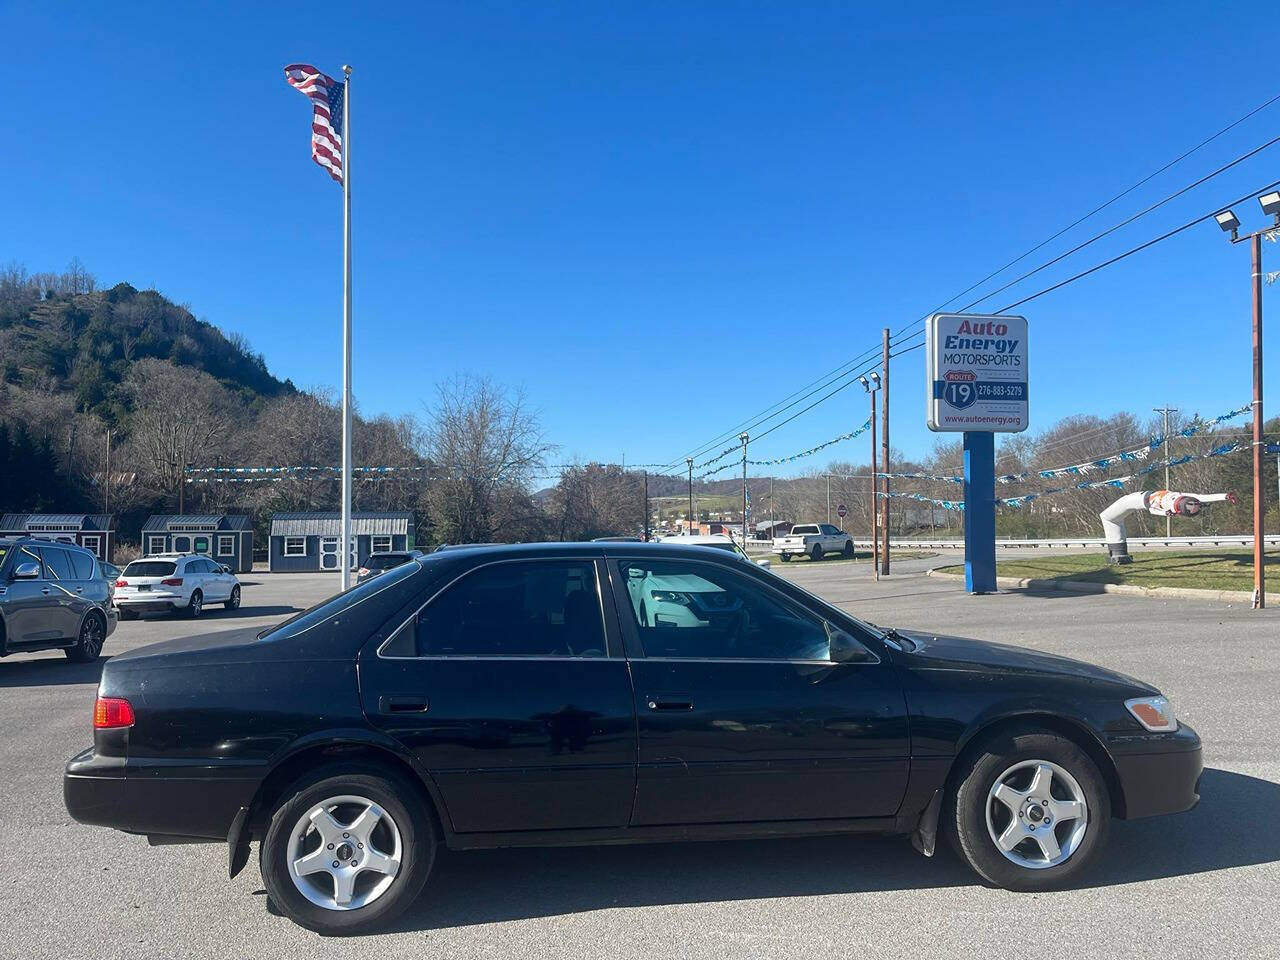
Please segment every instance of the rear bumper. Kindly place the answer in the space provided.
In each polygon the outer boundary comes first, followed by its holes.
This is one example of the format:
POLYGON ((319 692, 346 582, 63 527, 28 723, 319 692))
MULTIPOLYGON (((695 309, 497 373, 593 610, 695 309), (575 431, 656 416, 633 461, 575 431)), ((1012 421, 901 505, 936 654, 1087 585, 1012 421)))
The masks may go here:
POLYGON ((114 599, 114 603, 117 608, 133 610, 168 610, 186 605, 190 601, 179 594, 165 593, 146 593, 122 596, 118 593, 114 599))
POLYGON ((172 771, 135 771, 119 758, 98 757, 90 747, 67 762, 63 780, 64 803, 69 814, 80 823, 109 827, 131 833, 176 837, 225 839, 238 810, 250 804, 259 784, 259 779, 213 776, 208 768, 191 769, 189 775, 171 775, 172 771))
POLYGON ((1191 727, 1181 724, 1176 732, 1158 737, 1148 737, 1112 744, 1112 755, 1124 794, 1125 820, 1181 812, 1192 809, 1199 801, 1200 778, 1203 768, 1201 739, 1191 727))

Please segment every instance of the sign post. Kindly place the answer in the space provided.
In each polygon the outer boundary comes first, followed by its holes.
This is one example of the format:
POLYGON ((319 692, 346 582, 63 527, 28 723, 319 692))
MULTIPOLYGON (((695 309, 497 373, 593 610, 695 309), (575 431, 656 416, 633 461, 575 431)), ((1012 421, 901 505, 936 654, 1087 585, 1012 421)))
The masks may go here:
POLYGON ((964 482, 965 581, 967 591, 976 595, 996 591, 995 550, 994 432, 1021 432, 1028 428, 1027 325, 1024 317, 953 314, 934 314, 926 325, 927 426, 935 432, 963 432, 964 482))
POLYGON ((847 507, 844 503, 839 503, 837 510, 837 515, 840 521, 840 528, 843 533, 843 521, 847 515, 848 512, 847 507))

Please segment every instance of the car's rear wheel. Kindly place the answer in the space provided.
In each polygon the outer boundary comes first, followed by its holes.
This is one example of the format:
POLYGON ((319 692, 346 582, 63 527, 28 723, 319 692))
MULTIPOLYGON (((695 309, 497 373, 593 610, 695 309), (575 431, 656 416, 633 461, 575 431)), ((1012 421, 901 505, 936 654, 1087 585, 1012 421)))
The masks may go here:
POLYGON ((784 552, 780 554, 782 562, 786 563, 790 561, 791 557, 789 553, 784 552))
POLYGON ((811 559, 815 561, 821 561, 823 558, 823 550, 820 544, 815 544, 811 552, 811 559))
POLYGON ((235 585, 232 589, 229 599, 224 604, 226 610, 234 610, 239 608, 241 604, 241 589, 239 585, 235 585))
POLYGON ((850 540, 845 543, 843 550, 843 555, 846 559, 850 559, 854 557, 855 550, 853 542, 850 540))
POLYGON ((97 660, 101 653, 105 637, 105 622, 98 613, 91 613, 83 620, 75 646, 65 649, 64 653, 68 660, 77 663, 88 663, 97 660))
POLYGON ((1111 819, 1109 790, 1096 765, 1076 743, 1056 733, 1028 728, 999 735, 983 744, 966 762, 948 806, 945 825, 958 854, 982 877, 995 885, 1014 890, 1037 891, 1068 885, 1088 868, 1104 845, 1111 819))
POLYGON ((362 933, 389 921, 416 900, 432 868, 438 843, 434 823, 419 790, 386 770, 328 768, 290 789, 274 813, 260 852, 261 873, 271 898, 285 915, 307 929, 328 934, 362 933))
POLYGON ((203 596, 201 590, 195 590, 192 594, 189 602, 186 608, 186 615, 193 619, 200 617, 203 609, 203 596))

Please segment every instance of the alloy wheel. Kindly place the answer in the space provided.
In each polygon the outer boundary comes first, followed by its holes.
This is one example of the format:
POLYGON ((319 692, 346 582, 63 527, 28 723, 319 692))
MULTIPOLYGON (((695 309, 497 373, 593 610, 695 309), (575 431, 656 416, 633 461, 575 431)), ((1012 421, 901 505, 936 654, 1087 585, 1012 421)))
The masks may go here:
POLYGON ((89 615, 81 626, 79 644, 82 651, 89 659, 94 659, 100 654, 104 639, 104 633, 102 625, 97 616, 89 615))
POLYGON ((1078 850, 1089 827, 1089 811, 1084 792, 1077 780, 1063 767, 1056 763, 1040 759, 1028 759, 1009 766, 994 782, 988 794, 986 809, 986 823, 991 840, 1006 859, 1021 867, 1032 869, 1044 869, 1062 864, 1078 850))
POLYGON ((298 891, 312 903, 325 909, 340 911, 354 910, 368 905, 385 894, 399 874, 403 853, 400 830, 388 812, 373 801, 358 795, 340 795, 318 802, 299 817, 291 832, 286 858, 290 877, 298 891))

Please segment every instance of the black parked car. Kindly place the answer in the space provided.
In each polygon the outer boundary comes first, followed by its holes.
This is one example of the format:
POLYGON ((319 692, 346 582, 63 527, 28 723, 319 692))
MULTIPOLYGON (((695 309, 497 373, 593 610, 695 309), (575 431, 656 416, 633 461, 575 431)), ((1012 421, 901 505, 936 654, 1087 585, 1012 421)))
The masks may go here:
POLYGON ((112 585, 93 553, 77 545, 26 538, 0 538, 0 655, 60 648, 71 662, 85 663, 98 659, 105 641, 117 625, 118 615, 112 604, 112 585))
POLYGON ((403 565, 262 633, 232 632, 175 640, 116 656, 105 665, 95 708, 94 746, 69 761, 64 779, 65 805, 77 820, 147 835, 155 841, 226 840, 234 876, 257 839, 263 878, 273 901, 293 920, 316 931, 353 932, 386 920, 419 895, 440 845, 458 848, 879 831, 908 835, 928 855, 940 829, 975 870, 993 884, 1036 891, 1074 881, 1101 850, 1111 820, 1182 811, 1197 803, 1202 746, 1155 688, 1131 678, 1061 657, 995 644, 877 628, 726 552, 661 544, 599 543, 515 546, 438 552, 403 565))

